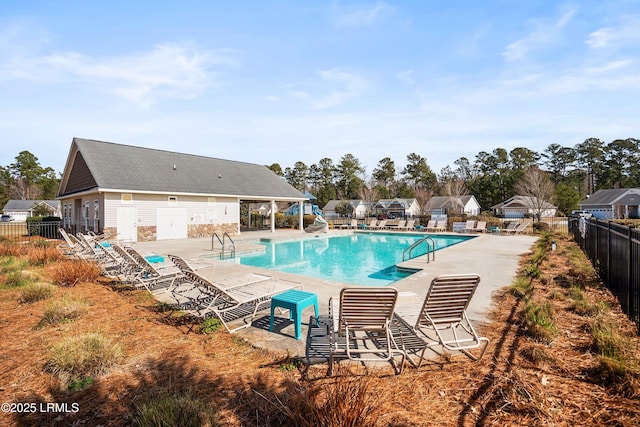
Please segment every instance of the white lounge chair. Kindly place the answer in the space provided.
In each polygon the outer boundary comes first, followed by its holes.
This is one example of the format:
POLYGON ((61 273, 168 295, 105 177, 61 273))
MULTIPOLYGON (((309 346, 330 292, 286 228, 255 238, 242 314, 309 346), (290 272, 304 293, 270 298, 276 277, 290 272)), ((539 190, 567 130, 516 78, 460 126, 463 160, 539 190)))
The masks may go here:
POLYGON ((182 311, 195 316, 203 318, 213 315, 219 319, 227 330, 231 333, 250 326, 259 311, 270 307, 271 298, 275 295, 293 289, 299 289, 303 286, 299 283, 270 278, 251 283, 225 287, 216 282, 210 280, 193 271, 183 271, 186 281, 194 288, 188 292, 174 291, 172 294, 176 301, 176 307, 182 311), (236 320, 244 321, 238 326, 233 326, 229 323, 236 320))
POLYGON ((356 229, 358 225, 357 220, 358 219, 352 219, 349 223, 340 225, 340 229, 356 229))
POLYGON ((339 301, 332 298, 329 302, 330 345, 329 375, 332 375, 333 365, 337 359, 344 358, 360 362, 365 361, 389 361, 397 374, 401 372, 404 364, 405 356, 403 351, 397 346, 390 329, 398 294, 397 290, 392 287, 385 287, 375 288, 358 286, 341 289, 339 301), (400 364, 396 363, 395 356, 401 356, 400 364))
POLYGON ((506 232, 506 233, 511 235, 520 234, 522 233, 528 228, 529 224, 527 223, 520 223, 512 222, 510 223, 509 223, 508 227, 501 231, 506 232), (514 227, 511 227, 513 223, 514 227))
POLYGON ((435 220, 429 220, 427 224, 424 228, 425 231, 436 231, 437 221, 435 220))
POLYGON ((461 230, 462 232, 467 233, 474 231, 475 231, 475 220, 467 220, 464 229, 461 230))
MULTIPOLYGON (((418 337, 424 341, 424 346, 421 346, 419 354, 406 351, 406 355, 411 364, 418 367, 423 363, 426 350, 435 346, 440 346, 446 350, 462 352, 473 360, 479 360, 486 351, 489 341, 486 337, 480 337, 467 317, 466 310, 480 282, 480 276, 473 274, 461 274, 457 275, 440 275, 433 279, 413 329, 418 337), (480 347, 480 355, 475 355, 469 351, 480 347)), ((407 324, 405 320, 396 315, 398 320, 407 324)))
POLYGON ((478 221, 474 228, 473 227, 472 231, 477 232, 481 232, 483 233, 487 231, 487 229, 486 225, 487 225, 486 221, 478 221))
POLYGON ((435 232, 436 231, 447 231, 447 221, 445 220, 440 220, 436 222, 435 232))
POLYGON ((377 230, 381 230, 386 228, 386 220, 380 220, 375 226, 371 226, 371 228, 377 230))
POLYGON ((63 255, 73 258, 87 258, 89 254, 85 252, 85 248, 78 240, 75 236, 69 234, 62 228, 58 228, 59 234, 63 237, 64 243, 58 244, 58 250, 63 253, 63 255))

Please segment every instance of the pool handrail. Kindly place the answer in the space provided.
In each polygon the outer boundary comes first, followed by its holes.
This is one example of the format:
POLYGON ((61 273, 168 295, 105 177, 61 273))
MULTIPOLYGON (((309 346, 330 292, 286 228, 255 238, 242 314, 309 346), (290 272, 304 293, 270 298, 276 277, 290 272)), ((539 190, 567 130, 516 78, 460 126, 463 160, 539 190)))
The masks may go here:
POLYGON ((435 243, 434 239, 429 236, 425 236, 414 243, 404 250, 402 258, 403 262, 406 261, 405 256, 408 252, 409 257, 408 258, 409 260, 412 259, 411 254, 414 249, 424 242, 427 246, 427 253, 426 251, 427 259, 427 263, 429 263, 430 259, 429 255, 432 254, 432 260, 435 261, 435 243))

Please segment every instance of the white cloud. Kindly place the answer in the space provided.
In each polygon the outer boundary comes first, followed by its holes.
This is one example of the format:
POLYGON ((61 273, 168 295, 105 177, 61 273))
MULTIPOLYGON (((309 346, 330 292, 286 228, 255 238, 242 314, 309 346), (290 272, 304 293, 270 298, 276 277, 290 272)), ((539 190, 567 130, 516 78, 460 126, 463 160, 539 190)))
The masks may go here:
POLYGON ((505 49, 502 54, 507 60, 512 61, 520 60, 526 57, 531 51, 540 49, 552 45, 559 38, 561 29, 567 25, 572 19, 575 14, 575 10, 571 9, 567 11, 556 20, 543 19, 535 20, 531 22, 533 29, 524 37, 508 45, 505 49))
POLYGON ((372 5, 361 5, 350 7, 343 6, 338 3, 335 8, 336 10, 333 20, 336 27, 345 27, 349 28, 371 26, 378 20, 384 11, 390 9, 388 5, 379 1, 372 5))
POLYGON ((296 87, 303 86, 303 88, 291 90, 289 95, 308 102, 313 109, 326 109, 339 106, 357 98, 365 92, 370 85, 368 81, 363 77, 355 73, 338 68, 327 70, 322 70, 317 73, 318 79, 295 85, 288 85, 291 87, 296 87))
POLYGON ((92 57, 71 51, 26 56, 15 53, 11 58, 6 59, 0 75, 0 81, 25 80, 38 84, 81 84, 102 92, 115 95, 137 105, 147 108, 162 98, 187 99, 197 97, 215 83, 216 74, 212 69, 214 65, 223 68, 238 66, 234 52, 228 51, 213 52, 201 49, 189 43, 166 43, 155 46, 151 51, 105 58, 92 57))
POLYGON ((599 29, 591 33, 585 42, 591 49, 599 49, 607 47, 629 44, 633 44, 637 45, 640 41, 640 16, 634 15, 621 17, 615 26, 605 27, 599 29))
POLYGON ((413 70, 407 70, 396 73, 396 77, 402 82, 406 84, 412 85, 416 83, 415 82, 413 76, 414 73, 413 70))

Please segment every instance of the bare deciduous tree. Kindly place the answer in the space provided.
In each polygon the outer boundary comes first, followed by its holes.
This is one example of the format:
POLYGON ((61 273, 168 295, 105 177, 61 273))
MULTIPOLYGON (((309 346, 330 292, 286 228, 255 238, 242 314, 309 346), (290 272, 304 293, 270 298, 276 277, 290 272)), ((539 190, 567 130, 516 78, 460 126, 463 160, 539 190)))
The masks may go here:
POLYGON ((528 169, 516 186, 516 191, 521 195, 530 197, 530 207, 533 211, 539 223, 543 213, 550 208, 555 191, 554 185, 547 172, 541 170, 535 166, 528 169))
POLYGON ((449 197, 450 201, 451 209, 456 211, 456 213, 464 214, 464 204, 461 197, 467 194, 466 186, 463 180, 458 178, 454 176, 443 183, 442 190, 445 195, 449 197))

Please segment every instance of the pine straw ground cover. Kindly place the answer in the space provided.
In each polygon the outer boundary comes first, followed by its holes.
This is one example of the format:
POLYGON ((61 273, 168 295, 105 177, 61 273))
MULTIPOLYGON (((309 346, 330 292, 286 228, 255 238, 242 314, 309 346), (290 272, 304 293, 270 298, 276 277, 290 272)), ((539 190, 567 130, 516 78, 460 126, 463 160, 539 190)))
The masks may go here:
MULTIPOLYGON (((408 367, 401 376, 393 376, 391 369, 367 370, 345 364, 333 379, 316 374, 325 370, 314 367, 309 378, 302 375, 300 364, 288 356, 260 350, 221 330, 210 334, 197 333, 188 320, 163 310, 148 294, 97 281, 79 283, 72 287, 57 287, 52 296, 30 303, 21 302, 21 286, 0 285, 0 403, 69 403, 69 412, 0 413, 0 425, 163 425, 152 421, 154 404, 167 422, 167 411, 183 425, 265 426, 270 425, 383 426, 550 425, 608 425, 623 426, 640 425, 639 387, 633 361, 638 360, 638 338, 632 325, 620 311, 613 297, 597 282, 593 271, 573 242, 555 235, 558 250, 551 252, 548 237, 522 259, 521 278, 495 297, 491 323, 482 332, 492 340, 486 356, 477 364, 460 355, 433 361, 418 370, 408 367), (114 365, 72 382, 54 375, 51 365, 52 349, 68 338, 101 335, 122 350, 114 365), (622 379, 604 368, 592 339, 593 324, 617 324, 630 368, 622 379), (42 325, 41 318, 53 302, 64 299, 85 302, 81 316, 53 325, 42 325), (531 309, 548 304, 546 310, 531 309)), ((4 285, 14 265, 35 282, 50 282, 57 262, 35 266, 0 257, 0 277, 4 285)))

